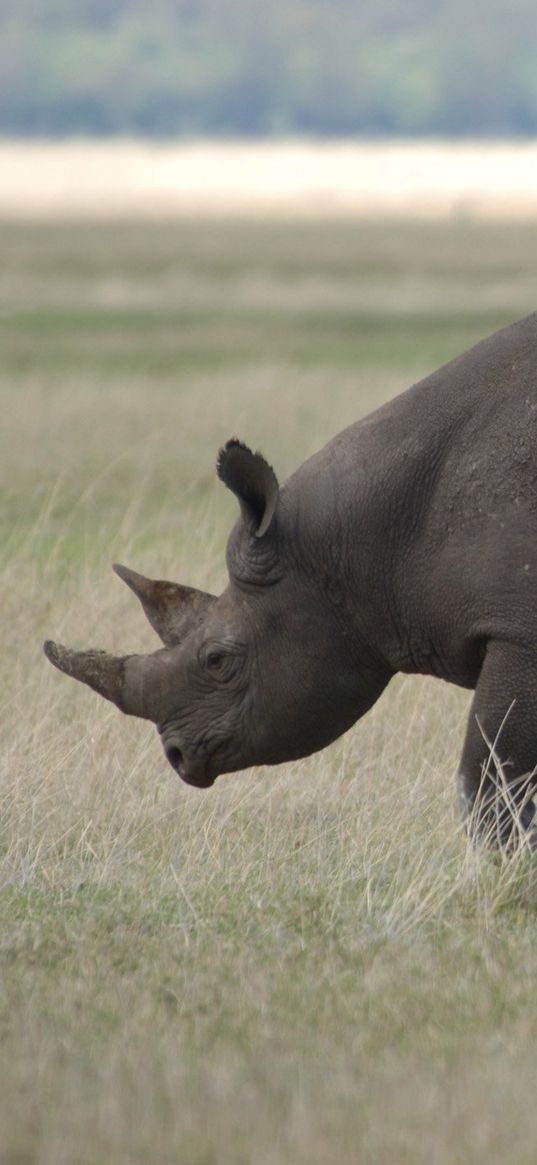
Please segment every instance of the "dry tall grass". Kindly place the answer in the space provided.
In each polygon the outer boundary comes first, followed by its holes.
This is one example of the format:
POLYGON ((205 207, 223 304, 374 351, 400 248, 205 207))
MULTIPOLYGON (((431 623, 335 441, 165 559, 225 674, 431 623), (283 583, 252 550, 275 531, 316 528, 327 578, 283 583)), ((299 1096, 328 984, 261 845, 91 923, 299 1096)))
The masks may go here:
POLYGON ((489 287, 489 317, 513 311, 513 251, 526 255, 520 286, 530 287, 533 237, 503 229, 493 267, 486 235, 427 234, 419 272, 415 227, 357 236, 353 230, 264 228, 241 238, 222 225, 213 231, 87 229, 5 233, 4 278, 18 288, 5 329, 0 446, 2 481, 3 746, 0 771, 1 980, 0 1161, 58 1164, 110 1162, 324 1165, 328 1162, 463 1165, 534 1162, 537 1144, 533 1083, 537 1047, 535 877, 527 854, 499 863, 468 851, 456 812, 455 774, 468 696, 431 680, 397 680, 366 719, 329 750, 300 763, 221 778, 208 794, 181 787, 167 766, 153 728, 127 718, 49 668, 40 651, 44 635, 121 650, 149 649, 155 642, 133 598, 108 569, 112 560, 216 590, 224 581, 223 549, 235 502, 215 481, 213 466, 217 446, 235 431, 267 451, 282 477, 334 431, 487 328, 479 293, 474 314, 411 299, 403 310, 407 271, 414 265, 414 286, 437 279, 438 300, 451 278, 489 287), (399 283, 403 330, 388 310, 350 319, 350 306, 303 307, 292 320, 271 301, 247 313, 236 288, 253 275, 292 291, 305 275, 343 291, 349 281, 399 283), (172 265, 211 285, 205 304, 170 306, 172 265), (277 346, 260 360, 252 352, 252 330, 277 346), (118 287, 115 304, 98 307, 103 281, 118 287), (354 327, 367 360, 358 364, 347 334, 354 327), (424 336, 419 354, 405 333, 424 336), (141 292, 133 307, 131 269, 141 292), (314 359, 305 359, 305 325, 314 359))

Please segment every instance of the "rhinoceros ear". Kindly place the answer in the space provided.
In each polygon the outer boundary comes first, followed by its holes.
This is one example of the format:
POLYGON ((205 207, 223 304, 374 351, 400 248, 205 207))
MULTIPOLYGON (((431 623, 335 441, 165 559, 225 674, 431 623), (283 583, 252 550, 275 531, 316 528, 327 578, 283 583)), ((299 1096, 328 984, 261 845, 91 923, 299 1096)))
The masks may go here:
POLYGON ((279 488, 275 472, 259 452, 254 453, 246 446, 236 439, 230 439, 219 453, 217 463, 217 472, 220 479, 238 497, 243 518, 257 537, 262 537, 269 528, 277 504, 279 488))
POLYGON ((151 580, 120 564, 114 564, 113 568, 116 573, 130 588, 138 598, 150 623, 166 647, 177 646, 195 626, 199 626, 204 620, 208 610, 215 600, 215 596, 174 583, 162 580, 151 580))

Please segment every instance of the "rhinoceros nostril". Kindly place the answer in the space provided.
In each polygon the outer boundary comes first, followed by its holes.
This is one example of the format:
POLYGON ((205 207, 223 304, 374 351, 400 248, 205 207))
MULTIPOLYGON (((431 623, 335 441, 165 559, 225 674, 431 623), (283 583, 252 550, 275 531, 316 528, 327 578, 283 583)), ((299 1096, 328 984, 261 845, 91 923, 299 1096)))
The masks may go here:
POLYGON ((175 745, 168 745, 165 749, 166 756, 170 764, 176 772, 180 773, 183 766, 183 754, 180 748, 175 745))

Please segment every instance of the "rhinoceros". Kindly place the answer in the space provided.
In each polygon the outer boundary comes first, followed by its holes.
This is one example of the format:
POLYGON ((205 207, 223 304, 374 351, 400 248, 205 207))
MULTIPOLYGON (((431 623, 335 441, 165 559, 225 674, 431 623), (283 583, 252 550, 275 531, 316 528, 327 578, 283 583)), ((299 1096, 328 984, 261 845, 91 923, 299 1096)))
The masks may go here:
POLYGON ((114 569, 136 594, 165 647, 151 654, 117 657, 96 650, 72 650, 47 641, 45 653, 57 668, 95 689, 124 712, 156 723, 168 762, 187 784, 207 789, 220 774, 255 765, 272 765, 311 754, 331 743, 369 710, 396 672, 429 674, 474 691, 460 768, 461 798, 474 835, 491 834, 502 843, 516 832, 532 834, 534 776, 537 753, 537 313, 489 337, 332 439, 280 486, 268 461, 239 441, 231 438, 218 454, 217 476, 237 497, 241 512, 227 542, 228 586, 219 597, 168 581, 153 581, 123 566, 114 569))

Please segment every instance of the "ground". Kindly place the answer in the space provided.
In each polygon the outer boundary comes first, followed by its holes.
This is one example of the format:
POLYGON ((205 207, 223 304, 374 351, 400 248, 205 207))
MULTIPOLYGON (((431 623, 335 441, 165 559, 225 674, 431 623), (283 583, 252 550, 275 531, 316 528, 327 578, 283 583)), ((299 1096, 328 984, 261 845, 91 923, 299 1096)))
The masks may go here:
POLYGON ((109 569, 112 561, 216 591, 225 583, 224 545, 237 505, 214 477, 216 450, 232 434, 263 450, 282 479, 333 433, 473 342, 537 305, 537 235, 533 224, 454 222, 213 221, 8 223, 0 227, 2 259, 0 489, 4 696, 0 836, 0 1162, 52 1165, 149 1162, 194 1165, 324 1165, 328 1162, 403 1165, 533 1165, 537 1154, 537 1115, 533 1097, 537 1058, 537 879, 528 854, 498 862, 468 849, 457 816, 455 777, 469 695, 432 680, 397 679, 364 721, 324 753, 299 763, 221 778, 208 794, 181 786, 166 762, 153 727, 129 719, 49 667, 40 650, 44 637, 132 652, 157 645, 134 599, 109 569))

